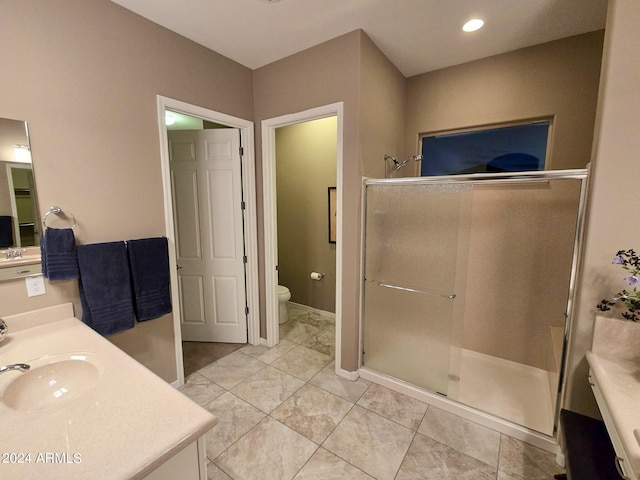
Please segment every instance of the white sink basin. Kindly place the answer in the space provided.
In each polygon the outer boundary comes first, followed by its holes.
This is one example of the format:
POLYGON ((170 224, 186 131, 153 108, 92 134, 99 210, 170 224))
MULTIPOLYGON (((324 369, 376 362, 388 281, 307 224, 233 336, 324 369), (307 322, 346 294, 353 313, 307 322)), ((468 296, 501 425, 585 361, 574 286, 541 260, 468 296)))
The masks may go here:
POLYGON ((98 382, 101 371, 96 355, 84 353, 74 353, 72 354, 62 354, 45 357, 32 361, 24 362, 31 366, 30 370, 24 373, 16 372, 7 372, 2 375, 14 375, 15 379, 8 384, 2 395, 2 401, 9 407, 15 410, 29 411, 60 407, 90 391, 98 382))

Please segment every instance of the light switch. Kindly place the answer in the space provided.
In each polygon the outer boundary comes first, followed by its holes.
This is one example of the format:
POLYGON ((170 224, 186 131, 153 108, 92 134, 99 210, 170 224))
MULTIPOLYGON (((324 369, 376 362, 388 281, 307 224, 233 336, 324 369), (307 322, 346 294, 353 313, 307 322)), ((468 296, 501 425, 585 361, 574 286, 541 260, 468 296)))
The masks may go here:
POLYGON ((46 292, 45 287, 44 280, 42 275, 35 275, 33 276, 29 276, 25 278, 26 285, 27 291, 27 296, 30 297, 41 295, 44 295, 46 292))

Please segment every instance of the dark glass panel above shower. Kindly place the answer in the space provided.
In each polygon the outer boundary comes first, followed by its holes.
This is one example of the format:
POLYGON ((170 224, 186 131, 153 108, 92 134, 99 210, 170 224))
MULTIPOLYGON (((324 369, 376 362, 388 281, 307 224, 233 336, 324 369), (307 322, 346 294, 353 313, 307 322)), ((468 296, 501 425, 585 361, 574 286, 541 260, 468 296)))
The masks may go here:
POLYGON ((528 124, 422 137, 422 153, 421 176, 453 175, 458 174, 534 171, 544 170, 549 132, 550 122, 545 121, 528 124))

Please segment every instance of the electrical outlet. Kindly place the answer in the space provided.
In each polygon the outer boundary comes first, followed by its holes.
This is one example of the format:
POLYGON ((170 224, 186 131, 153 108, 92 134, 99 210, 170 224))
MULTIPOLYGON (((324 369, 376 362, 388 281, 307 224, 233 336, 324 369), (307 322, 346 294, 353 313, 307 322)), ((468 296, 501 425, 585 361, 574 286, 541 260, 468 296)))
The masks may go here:
POLYGON ((25 278, 26 285, 27 291, 27 296, 30 297, 41 295, 44 295, 46 292, 45 287, 44 280, 42 275, 36 275, 34 276, 29 276, 25 278))

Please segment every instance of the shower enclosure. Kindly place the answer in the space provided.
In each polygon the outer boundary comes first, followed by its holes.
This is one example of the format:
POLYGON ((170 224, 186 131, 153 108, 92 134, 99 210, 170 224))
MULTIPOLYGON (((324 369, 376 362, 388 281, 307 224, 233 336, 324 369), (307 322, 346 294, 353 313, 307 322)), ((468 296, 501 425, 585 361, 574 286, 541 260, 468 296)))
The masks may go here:
POLYGON ((362 372, 381 376, 443 397, 549 437, 555 434, 564 349, 568 328, 587 170, 569 170, 508 174, 486 174, 365 181, 365 206, 362 344, 362 372))

